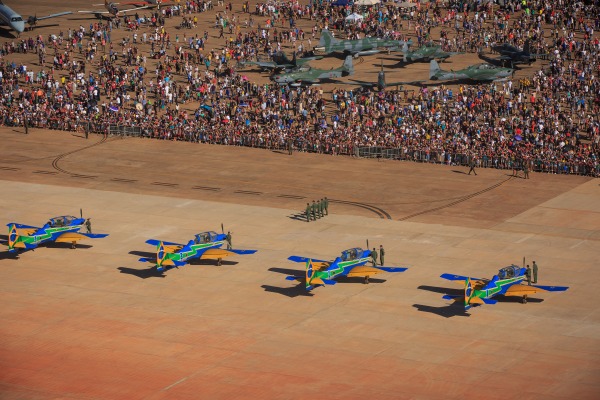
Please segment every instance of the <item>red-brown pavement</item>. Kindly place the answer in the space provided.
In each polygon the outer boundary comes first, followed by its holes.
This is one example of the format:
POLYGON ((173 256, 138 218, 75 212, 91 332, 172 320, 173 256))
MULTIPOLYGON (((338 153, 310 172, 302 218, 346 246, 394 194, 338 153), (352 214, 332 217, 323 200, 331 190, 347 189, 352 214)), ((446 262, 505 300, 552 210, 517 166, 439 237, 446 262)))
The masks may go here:
POLYGON ((291 156, 274 151, 138 139, 92 136, 87 140, 71 133, 3 129, 0 162, 3 221, 37 225, 58 214, 92 216, 93 231, 110 233, 106 239, 84 241, 76 251, 64 246, 41 247, 16 259, 1 258, 3 307, 0 311, 0 390, 2 399, 204 399, 295 398, 462 399, 477 395, 488 398, 591 399, 600 397, 600 333, 599 292, 600 189, 597 179, 532 173, 530 180, 509 178, 510 171, 479 169, 477 177, 464 174, 466 168, 296 153, 291 156), (523 260, 540 264, 540 284, 570 285, 569 292, 539 294, 526 305, 511 300, 458 313, 441 296, 445 290, 459 287, 438 277, 443 271, 488 278, 503 266, 523 260), (371 247, 386 247, 386 264, 410 266, 406 273, 381 275, 368 286, 357 280, 317 289, 308 294, 284 279, 286 270, 302 270, 304 266, 285 260, 291 254, 330 260, 347 247, 365 246, 367 238, 371 247), (139 256, 154 249, 143 242, 149 238, 185 243, 195 232, 220 229, 221 224, 233 233, 233 247, 258 249, 257 254, 230 258, 220 268, 208 260, 158 275, 147 272, 148 264, 137 263, 139 256), (310 200, 325 197, 354 204, 330 203, 330 215, 311 224, 292 217, 310 200))

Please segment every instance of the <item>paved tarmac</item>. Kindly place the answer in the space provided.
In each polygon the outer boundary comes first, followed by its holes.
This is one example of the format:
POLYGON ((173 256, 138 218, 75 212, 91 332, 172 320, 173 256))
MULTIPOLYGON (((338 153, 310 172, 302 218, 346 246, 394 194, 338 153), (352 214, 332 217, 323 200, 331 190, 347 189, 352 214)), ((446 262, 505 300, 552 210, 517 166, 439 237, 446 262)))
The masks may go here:
POLYGON ((93 231, 110 233, 109 238, 85 241, 74 251, 63 245, 46 246, 13 259, 1 252, 0 267, 4 272, 0 292, 5 302, 0 312, 1 399, 266 399, 326 398, 331 399, 464 399, 475 395, 493 399, 597 399, 600 395, 600 299, 598 263, 600 259, 600 185, 595 179, 531 173, 531 179, 509 178, 510 171, 480 169, 475 177, 459 167, 275 152, 267 150, 94 136, 87 140, 72 133, 33 130, 28 136, 16 129, 0 129, 1 223, 16 222, 39 226, 52 216, 68 214, 92 217, 93 231), (509 299, 463 312, 440 297, 461 288, 438 277, 445 272, 489 278, 501 267, 523 261, 540 265, 540 284, 570 285, 569 292, 537 294, 525 305, 509 299), (285 260, 291 254, 332 260, 342 249, 367 245, 385 245, 386 264, 410 267, 405 273, 380 275, 368 285, 351 279, 308 293, 283 278, 290 272, 302 273, 303 266, 285 260), (136 261, 155 250, 144 242, 148 237, 186 243, 196 232, 222 229, 232 230, 234 247, 259 250, 255 255, 231 257, 220 268, 208 260, 161 274, 136 261), (307 201, 327 196, 332 200, 329 216, 312 223, 303 222, 297 214, 307 201))

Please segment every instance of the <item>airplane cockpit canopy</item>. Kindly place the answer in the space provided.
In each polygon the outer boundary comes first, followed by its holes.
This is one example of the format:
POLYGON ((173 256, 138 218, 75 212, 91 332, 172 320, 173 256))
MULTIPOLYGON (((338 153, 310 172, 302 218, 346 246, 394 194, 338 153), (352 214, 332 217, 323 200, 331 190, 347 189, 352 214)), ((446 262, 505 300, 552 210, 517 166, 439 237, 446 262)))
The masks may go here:
POLYGON ((344 261, 349 261, 357 259, 362 252, 362 249, 356 248, 352 248, 354 249, 349 249, 342 252, 341 256, 341 260, 344 261))
POLYGON ((195 242, 196 244, 209 243, 216 241, 217 237, 216 233, 212 231, 208 232, 203 232, 195 235, 195 242))
POLYGON ((501 279, 507 279, 512 278, 518 275, 519 271, 519 267, 515 265, 511 265, 503 268, 499 270, 498 277, 501 279))
POLYGON ((76 217, 72 216, 58 216, 60 217, 55 217, 50 219, 48 223, 49 227, 54 227, 67 226, 77 219, 76 217))

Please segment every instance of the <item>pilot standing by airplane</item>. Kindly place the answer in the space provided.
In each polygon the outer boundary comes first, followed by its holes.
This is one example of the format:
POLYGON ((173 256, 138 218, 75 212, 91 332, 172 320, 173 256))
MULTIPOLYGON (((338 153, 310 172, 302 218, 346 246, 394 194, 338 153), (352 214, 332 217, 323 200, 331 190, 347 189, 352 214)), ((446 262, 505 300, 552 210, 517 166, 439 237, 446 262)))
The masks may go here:
POLYGON ((536 261, 533 261, 533 283, 537 283, 538 269, 538 264, 537 266, 536 261))
POLYGON ((525 275, 529 286, 531 286, 531 269, 529 265, 527 265, 525 275))
POLYGON ((91 227, 91 223, 90 218, 87 218, 85 224, 87 231, 87 233, 92 233, 91 227))
POLYGON ((306 221, 309 222, 310 222, 310 216, 311 208, 310 203, 307 202, 305 213, 306 215, 306 221))
POLYGON ((232 248, 232 239, 230 231, 229 230, 226 236, 227 246, 227 250, 231 250, 232 248))
POLYGON ((382 245, 380 245, 379 257, 380 261, 380 265, 383 266, 384 264, 384 257, 385 253, 384 249, 382 245))
POLYGON ((374 247, 371 253, 371 259, 373 266, 376 266, 377 264, 377 251, 374 247))

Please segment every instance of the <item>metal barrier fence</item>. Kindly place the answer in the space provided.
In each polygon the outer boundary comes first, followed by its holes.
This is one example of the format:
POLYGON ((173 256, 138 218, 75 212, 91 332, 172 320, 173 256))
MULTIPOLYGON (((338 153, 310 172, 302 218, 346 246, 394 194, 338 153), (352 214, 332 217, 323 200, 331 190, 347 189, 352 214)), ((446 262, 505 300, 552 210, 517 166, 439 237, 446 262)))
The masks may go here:
MULTIPOLYGON (((460 153, 442 152, 410 149, 406 147, 393 148, 373 147, 360 147, 356 149, 355 155, 359 157, 391 159, 407 161, 432 163, 459 166, 466 166, 470 165, 471 155, 460 153)), ((546 160, 537 158, 528 160, 529 171, 556 174, 567 174, 584 175, 600 177, 600 164, 595 166, 581 161, 566 161, 546 160)), ((519 170, 523 169, 522 161, 500 156, 490 156, 484 155, 476 160, 476 167, 481 168, 512 169, 514 168, 519 170)))
POLYGON ((139 127, 134 127, 123 125, 114 125, 109 125, 108 133, 112 135, 131 136, 139 137, 142 136, 142 129, 139 127))

